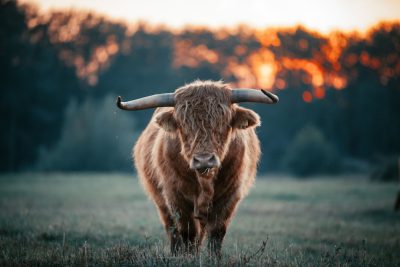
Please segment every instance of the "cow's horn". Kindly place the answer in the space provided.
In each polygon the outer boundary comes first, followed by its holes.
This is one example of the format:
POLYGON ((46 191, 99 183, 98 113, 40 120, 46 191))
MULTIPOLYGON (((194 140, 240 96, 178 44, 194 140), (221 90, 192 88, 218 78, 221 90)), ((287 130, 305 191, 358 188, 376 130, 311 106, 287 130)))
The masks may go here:
POLYGON ((241 88, 237 88, 239 89, 233 89, 232 91, 231 102, 234 103, 249 102, 253 102, 269 104, 274 104, 278 102, 279 100, 278 96, 267 91, 262 89, 261 90, 253 89, 241 88))
POLYGON ((160 107, 171 107, 175 106, 174 93, 165 93, 163 94, 158 94, 145 97, 125 102, 122 102, 122 100, 120 96, 118 96, 117 101, 117 106, 121 109, 134 111, 135 110, 140 110, 153 108, 160 107))

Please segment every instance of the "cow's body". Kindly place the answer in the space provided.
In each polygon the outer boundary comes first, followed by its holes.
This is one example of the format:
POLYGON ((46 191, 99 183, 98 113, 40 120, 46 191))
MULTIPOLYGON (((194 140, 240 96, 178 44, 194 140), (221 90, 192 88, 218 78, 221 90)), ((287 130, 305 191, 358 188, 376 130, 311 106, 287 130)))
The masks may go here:
POLYGON ((151 121, 138 140, 134 148, 134 154, 135 164, 141 181, 146 191, 157 206, 160 218, 169 236, 171 243, 171 249, 176 250, 184 246, 190 249, 201 243, 205 234, 209 237, 211 247, 219 252, 228 225, 236 209, 238 203, 244 196, 254 181, 260 153, 259 141, 257 137, 253 126, 259 125, 258 115, 249 110, 241 108, 229 102, 231 90, 227 85, 221 83, 203 82, 198 82, 186 86, 176 91, 175 96, 177 102, 174 108, 160 108, 156 110, 151 121), (217 158, 221 161, 217 168, 198 171, 193 169, 190 162, 191 157, 198 152, 215 152, 217 158), (173 123, 163 123, 164 114, 172 114, 173 123), (243 120, 242 113, 250 117, 243 120))

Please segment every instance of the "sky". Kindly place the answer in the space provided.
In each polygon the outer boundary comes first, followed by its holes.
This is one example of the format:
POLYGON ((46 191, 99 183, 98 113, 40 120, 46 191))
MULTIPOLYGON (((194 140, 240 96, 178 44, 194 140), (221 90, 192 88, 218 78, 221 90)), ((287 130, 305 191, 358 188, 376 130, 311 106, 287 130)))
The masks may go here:
POLYGON ((332 30, 342 30, 346 31, 357 30, 364 30, 382 20, 400 20, 400 0, 265 0, 146 0, 22 0, 21 2, 35 3, 44 11, 51 9, 70 8, 92 10, 116 19, 120 19, 130 22, 141 20, 156 24, 164 24, 171 27, 177 28, 187 25, 203 25, 212 27, 233 26, 240 24, 246 24, 256 27, 283 27, 301 24, 311 29, 327 33, 332 30))

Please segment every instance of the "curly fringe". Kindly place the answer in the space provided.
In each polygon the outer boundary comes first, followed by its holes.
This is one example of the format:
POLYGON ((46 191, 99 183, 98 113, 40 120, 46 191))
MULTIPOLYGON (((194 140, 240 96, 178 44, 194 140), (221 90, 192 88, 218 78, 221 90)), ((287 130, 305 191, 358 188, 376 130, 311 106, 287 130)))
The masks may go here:
POLYGON ((195 81, 176 90, 175 94, 176 102, 175 109, 177 118, 185 132, 194 133, 194 142, 191 144, 193 149, 198 143, 202 143, 206 140, 211 140, 214 144, 218 144, 218 140, 215 140, 215 136, 219 133, 222 133, 229 126, 232 116, 230 105, 231 90, 229 86, 221 81, 217 82, 211 81, 195 81))

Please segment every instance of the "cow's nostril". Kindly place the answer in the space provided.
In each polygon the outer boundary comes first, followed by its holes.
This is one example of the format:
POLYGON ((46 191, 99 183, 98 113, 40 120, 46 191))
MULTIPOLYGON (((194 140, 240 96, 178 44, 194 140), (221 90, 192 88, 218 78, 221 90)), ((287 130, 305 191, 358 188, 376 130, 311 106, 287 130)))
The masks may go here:
POLYGON ((211 153, 207 153, 202 154, 197 154, 193 156, 192 163, 192 168, 198 170, 210 168, 217 167, 218 163, 218 161, 216 155, 211 153))
POLYGON ((209 159, 210 162, 216 162, 216 158, 214 154, 213 153, 209 159))

